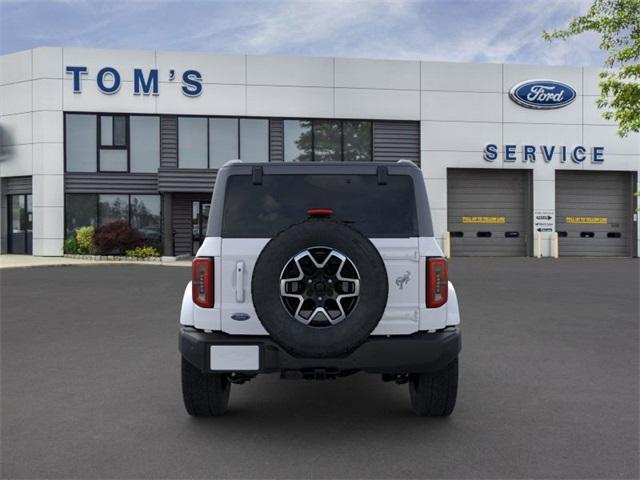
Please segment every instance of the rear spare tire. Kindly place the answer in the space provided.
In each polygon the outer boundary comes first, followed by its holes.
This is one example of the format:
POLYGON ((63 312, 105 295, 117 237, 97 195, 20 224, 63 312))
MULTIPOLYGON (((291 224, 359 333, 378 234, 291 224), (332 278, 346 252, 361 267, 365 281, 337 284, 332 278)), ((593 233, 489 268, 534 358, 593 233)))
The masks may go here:
POLYGON ((304 357, 321 358, 345 356, 363 343, 377 325, 385 310, 388 293, 388 283, 385 265, 374 245, 358 231, 343 223, 328 219, 310 219, 285 230, 268 242, 256 262, 252 278, 252 294, 255 310, 262 324, 276 342, 293 355, 304 357))

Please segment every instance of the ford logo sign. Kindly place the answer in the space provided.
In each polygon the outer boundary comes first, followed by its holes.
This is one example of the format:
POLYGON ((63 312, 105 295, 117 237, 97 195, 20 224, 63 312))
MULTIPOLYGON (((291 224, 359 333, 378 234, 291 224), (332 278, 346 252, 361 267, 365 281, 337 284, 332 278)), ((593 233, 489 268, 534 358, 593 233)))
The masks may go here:
POLYGON ((575 90, 567 84, 551 80, 539 79, 541 80, 530 80, 519 83, 512 87, 509 93, 510 98, 516 103, 526 108, 541 109, 557 109, 568 105, 574 101, 577 95, 575 90))
POLYGON ((250 315, 249 314, 240 312, 241 313, 235 313, 231 315, 231 317, 233 320, 240 321, 245 321, 249 319, 250 317, 250 315))

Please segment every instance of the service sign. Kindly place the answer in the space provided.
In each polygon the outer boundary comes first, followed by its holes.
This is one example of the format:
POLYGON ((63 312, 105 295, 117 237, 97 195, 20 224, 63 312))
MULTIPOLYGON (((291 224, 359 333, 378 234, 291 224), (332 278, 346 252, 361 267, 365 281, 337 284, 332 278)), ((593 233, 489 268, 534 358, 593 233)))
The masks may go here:
POLYGON ((526 108, 539 109, 545 110, 562 108, 570 104, 576 99, 577 93, 572 87, 564 83, 552 80, 542 79, 525 81, 517 84, 512 87, 509 93, 510 98, 516 103, 526 108))

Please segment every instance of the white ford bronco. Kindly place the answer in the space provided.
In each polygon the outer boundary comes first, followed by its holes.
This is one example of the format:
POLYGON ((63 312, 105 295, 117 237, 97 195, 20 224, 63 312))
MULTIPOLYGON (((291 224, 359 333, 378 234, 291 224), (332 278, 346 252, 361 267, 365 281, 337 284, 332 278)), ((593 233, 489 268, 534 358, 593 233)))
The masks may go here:
POLYGON ((207 236, 193 261, 192 279, 183 296, 180 318, 180 350, 182 357, 182 391, 187 413, 196 416, 222 415, 227 409, 231 384, 241 384, 261 373, 279 373, 283 379, 320 379, 340 377, 360 372, 381 374, 383 380, 408 383, 412 407, 419 416, 450 416, 456 401, 458 376, 458 356, 461 346, 459 309, 455 291, 447 276, 447 264, 433 234, 426 190, 420 169, 409 161, 393 163, 280 163, 256 164, 230 161, 219 171, 213 194, 207 236))

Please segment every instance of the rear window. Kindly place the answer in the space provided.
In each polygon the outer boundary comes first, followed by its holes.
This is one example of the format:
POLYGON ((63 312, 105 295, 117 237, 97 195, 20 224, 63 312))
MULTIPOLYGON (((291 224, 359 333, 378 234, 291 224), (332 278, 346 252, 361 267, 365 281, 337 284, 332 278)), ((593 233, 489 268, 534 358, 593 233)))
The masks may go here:
POLYGON ((350 224, 368 237, 406 237, 417 236, 418 229, 412 177, 405 175, 388 176, 386 185, 378 184, 377 175, 264 175, 260 185, 253 185, 251 175, 233 175, 228 178, 222 227, 222 235, 226 237, 247 238, 261 238, 272 237, 293 224, 301 222, 308 218, 306 211, 311 208, 329 208, 334 210, 333 218, 350 224))

